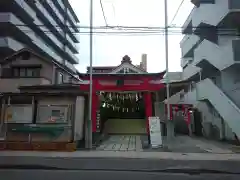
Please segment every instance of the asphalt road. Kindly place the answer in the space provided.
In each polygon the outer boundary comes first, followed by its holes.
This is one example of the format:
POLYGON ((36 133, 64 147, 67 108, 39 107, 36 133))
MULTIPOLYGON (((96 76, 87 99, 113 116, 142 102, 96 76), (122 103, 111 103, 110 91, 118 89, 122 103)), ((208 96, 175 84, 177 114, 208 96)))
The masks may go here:
POLYGON ((80 171, 82 170, 72 171, 73 170, 68 171, 60 170, 62 171, 42 170, 0 170, 0 175, 1 179, 14 180, 22 179, 27 180, 77 180, 81 179, 88 180, 121 180, 126 179, 149 180, 159 180, 157 179, 166 180, 209 180, 215 180, 213 179, 224 180, 230 179, 232 180, 239 179, 238 175, 233 175, 213 174, 203 174, 193 175, 178 173, 173 174, 171 173, 159 173, 137 172, 131 172, 127 171, 123 172, 115 171, 86 171, 88 170, 80 171))
POLYGON ((34 169, 39 168, 43 169, 56 168, 72 170, 74 169, 79 170, 159 170, 184 168, 197 169, 205 169, 227 171, 236 173, 240 173, 240 161, 233 161, 229 160, 227 161, 195 160, 182 160, 160 159, 149 159, 119 158, 86 158, 70 157, 66 158, 60 157, 35 157, 17 156, 19 157, 13 156, 0 156, 0 169, 3 168, 14 167, 18 168, 25 167, 29 168, 29 167, 34 169))
POLYGON ((132 179, 144 180, 160 178, 165 179, 179 180, 184 179, 184 180, 189 179, 230 179, 239 179, 240 173, 240 161, 209 161, 203 160, 199 161, 195 160, 170 160, 148 159, 114 158, 78 158, 74 157, 70 158, 51 157, 8 157, 0 157, 0 179, 15 180, 19 179, 30 180, 51 180, 58 179, 56 180, 66 179, 70 180, 81 179, 85 180, 90 179, 105 180, 109 179, 113 180, 124 179, 132 179))

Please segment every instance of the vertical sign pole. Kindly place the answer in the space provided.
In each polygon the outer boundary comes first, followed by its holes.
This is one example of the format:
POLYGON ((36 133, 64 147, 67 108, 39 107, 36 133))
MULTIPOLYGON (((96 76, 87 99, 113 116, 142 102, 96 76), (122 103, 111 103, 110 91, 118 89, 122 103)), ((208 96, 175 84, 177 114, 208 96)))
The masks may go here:
POLYGON ((166 77, 165 75, 166 81, 167 103, 167 135, 168 139, 171 139, 173 136, 174 130, 173 126, 173 122, 171 122, 170 117, 170 108, 169 99, 170 95, 169 84, 169 62, 168 45, 168 7, 167 0, 164 0, 164 4, 165 20, 165 50, 166 66, 166 77))
POLYGON ((93 86, 92 69, 93 53, 93 0, 90 0, 90 40, 89 38, 90 42, 90 67, 89 71, 90 75, 89 94, 89 111, 88 128, 88 148, 91 149, 92 149, 92 100, 93 90, 93 86))

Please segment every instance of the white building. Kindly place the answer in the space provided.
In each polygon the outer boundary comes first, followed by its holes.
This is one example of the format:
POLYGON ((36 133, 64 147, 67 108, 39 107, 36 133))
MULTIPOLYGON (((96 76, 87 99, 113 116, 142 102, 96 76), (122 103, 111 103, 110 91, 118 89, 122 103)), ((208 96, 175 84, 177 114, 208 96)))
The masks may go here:
POLYGON ((68 0, 18 0, 1 0, 0 3, 0 60, 1 60, 24 48, 30 48, 37 53, 47 57, 58 63, 63 65, 73 72, 76 72, 74 65, 79 63, 79 60, 76 55, 79 52, 76 43, 80 43, 77 34, 79 31, 77 24, 79 21, 68 0))
POLYGON ((180 44, 182 51, 182 56, 181 65, 183 69, 182 80, 191 82, 187 91, 186 89, 183 98, 179 99, 177 103, 193 104, 199 111, 201 116, 204 135, 208 136, 212 136, 213 130, 218 139, 234 140, 236 136, 240 140, 240 63, 240 40, 238 36, 240 24, 240 0, 190 0, 195 6, 185 22, 183 26, 182 34, 186 34, 180 44))

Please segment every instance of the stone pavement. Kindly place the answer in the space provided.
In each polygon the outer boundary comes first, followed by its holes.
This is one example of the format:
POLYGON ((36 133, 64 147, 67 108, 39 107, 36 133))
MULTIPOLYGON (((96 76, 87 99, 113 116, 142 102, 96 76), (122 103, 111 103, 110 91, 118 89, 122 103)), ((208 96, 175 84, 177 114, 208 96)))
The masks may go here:
POLYGON ((215 141, 208 140, 203 138, 192 137, 186 136, 177 136, 170 140, 170 141, 165 138, 163 140, 164 145, 166 148, 165 150, 169 152, 173 152, 190 153, 210 153, 225 154, 229 154, 234 153, 231 149, 232 145, 222 143, 215 141))
POLYGON ((98 148, 97 146, 97 150, 110 151, 142 151, 142 147, 141 143, 140 136, 134 135, 113 135, 108 138, 108 139, 103 142, 102 143, 98 148))

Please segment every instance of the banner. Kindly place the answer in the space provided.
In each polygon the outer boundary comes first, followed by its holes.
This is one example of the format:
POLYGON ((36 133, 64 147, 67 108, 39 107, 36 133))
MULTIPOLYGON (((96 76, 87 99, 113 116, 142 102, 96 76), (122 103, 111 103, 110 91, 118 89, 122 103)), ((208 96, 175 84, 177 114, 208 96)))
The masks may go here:
POLYGON ((150 134, 150 139, 152 148, 155 148, 162 147, 163 143, 162 145, 162 137, 161 128, 160 121, 159 117, 149 117, 150 134))

